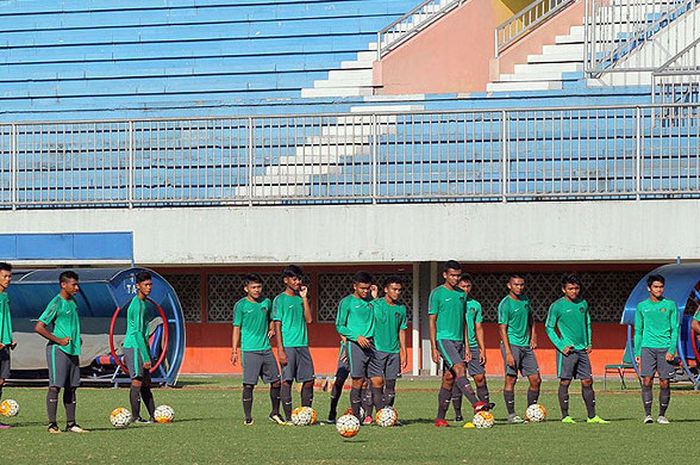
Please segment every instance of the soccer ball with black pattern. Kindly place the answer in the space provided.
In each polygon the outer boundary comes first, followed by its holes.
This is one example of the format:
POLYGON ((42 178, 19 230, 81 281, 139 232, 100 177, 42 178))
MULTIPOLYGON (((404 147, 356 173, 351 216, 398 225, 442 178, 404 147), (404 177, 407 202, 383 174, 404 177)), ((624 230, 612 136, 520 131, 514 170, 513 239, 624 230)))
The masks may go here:
POLYGON ((536 403, 531 405, 526 409, 525 416, 527 421, 532 423, 536 423, 545 421, 546 417, 546 410, 544 406, 540 404, 536 403))
POLYGON ((173 408, 167 405, 161 405, 156 408, 154 414, 154 418, 157 423, 170 423, 174 421, 175 413, 173 408))
POLYGON ((391 427, 395 425, 398 419, 398 414, 395 408, 389 406, 381 409, 376 413, 375 418, 375 422, 381 427, 391 427))
POLYGON ((347 438, 351 438, 357 435, 359 431, 360 427, 360 421, 353 415, 349 414, 345 414, 338 418, 336 422, 336 427, 337 431, 342 437, 347 438))
POLYGON ((18 415, 20 408, 19 403, 12 399, 6 399, 0 403, 0 415, 8 417, 13 417, 18 415))
POLYGON ((110 421, 112 425, 116 428, 126 428, 131 422, 132 418, 132 414, 128 409, 119 407, 113 410, 110 415, 110 421))
POLYGON ((489 411, 482 410, 476 413, 473 418, 472 422, 475 428, 480 429, 485 429, 492 428, 495 423, 495 419, 493 414, 489 411))

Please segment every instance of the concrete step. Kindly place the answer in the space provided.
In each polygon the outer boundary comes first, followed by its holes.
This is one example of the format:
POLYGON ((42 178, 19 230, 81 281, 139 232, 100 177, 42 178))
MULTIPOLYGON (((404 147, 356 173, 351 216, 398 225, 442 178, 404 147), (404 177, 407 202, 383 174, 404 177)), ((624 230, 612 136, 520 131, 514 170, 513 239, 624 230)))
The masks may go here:
POLYGON ((551 90, 560 90, 562 87, 562 83, 558 81, 524 81, 522 82, 495 82, 487 84, 487 92, 505 92, 528 91, 551 90))
POLYGON ((266 168, 266 173, 264 178, 281 179, 283 182, 295 184, 303 182, 310 176, 318 175, 337 174, 340 170, 336 163, 326 164, 304 164, 303 161, 298 164, 293 164, 270 166, 266 168))
MULTIPOLYGON (((299 197, 308 195, 310 190, 308 186, 304 185, 291 185, 269 186, 262 186, 258 185, 254 186, 252 194, 256 197, 263 197, 267 198, 280 197, 299 197)), ((236 196, 247 196, 249 195, 247 186, 240 186, 236 188, 236 196)))
POLYGON ((424 106, 420 105, 390 105, 371 105, 351 107, 350 112, 353 113, 388 112, 399 112, 420 111, 424 109, 424 106))
POLYGON ((528 63, 536 64, 545 63, 556 63, 579 62, 583 62, 583 51, 579 54, 572 54, 567 52, 557 53, 551 52, 545 56, 544 54, 538 55, 528 55, 527 59, 528 63))
POLYGON ((303 145, 295 147, 295 156, 299 163, 306 161, 310 163, 315 162, 325 157, 326 158, 349 156, 355 155, 364 151, 364 145, 344 144, 340 144, 336 145, 303 145))
POLYGON ((584 33, 582 28, 580 32, 571 33, 567 35, 557 35, 555 38, 555 44, 580 44, 584 43, 584 33))
POLYGON ((576 57, 578 56, 583 57, 584 49, 583 43, 575 43, 573 44, 567 44, 545 45, 543 46, 541 55, 548 56, 555 56, 570 55, 576 57))
POLYGON ((516 64, 514 67, 514 74, 521 75, 536 75, 556 73, 573 72, 578 72, 583 71, 583 61, 579 62, 555 63, 538 63, 516 64))
POLYGON ((312 88, 302 89, 301 94, 302 98, 338 97, 360 97, 373 95, 374 87, 325 87, 323 88, 312 88))
POLYGON ((328 78, 329 81, 338 81, 347 82, 351 81, 362 82, 372 82, 372 69, 371 68, 367 69, 339 70, 333 70, 329 71, 328 78))
POLYGON ((565 77, 565 73, 559 72, 552 72, 545 74, 524 74, 526 75, 518 74, 503 74, 498 77, 498 82, 520 82, 543 81, 574 81, 579 79, 577 78, 569 77, 565 77))

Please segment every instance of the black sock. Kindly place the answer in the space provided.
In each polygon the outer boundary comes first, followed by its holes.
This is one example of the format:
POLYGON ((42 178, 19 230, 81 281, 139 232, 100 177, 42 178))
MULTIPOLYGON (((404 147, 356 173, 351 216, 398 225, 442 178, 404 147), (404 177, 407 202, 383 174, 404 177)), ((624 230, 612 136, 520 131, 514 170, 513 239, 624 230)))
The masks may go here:
POLYGON ((141 393, 141 397, 148 412, 150 418, 154 418, 155 410, 155 403, 151 388, 149 384, 143 383, 140 391, 141 393))
POLYGON ((662 386, 659 395, 659 416, 665 416, 668 406, 670 401, 671 393, 670 387, 663 388, 662 386))
POLYGON ((340 377, 336 375, 334 383, 331 390, 331 394, 329 414, 329 419, 334 420, 337 416, 337 406, 343 391, 343 387, 347 377, 340 377))
POLYGON ((372 386, 371 389, 372 399, 375 410, 377 412, 383 408, 384 408, 384 387, 376 387, 372 386))
POLYGON ((558 397, 561 413, 562 418, 569 416, 569 384, 560 384, 558 390, 558 397))
POLYGON ((60 388, 55 387, 51 386, 48 390, 46 400, 47 412, 49 423, 56 423, 57 410, 58 402, 58 397, 60 388))
POLYGON ((582 395, 584 402, 586 406, 588 418, 592 418, 596 416, 596 405, 595 394, 592 385, 584 386, 582 384, 582 395))
POLYGON ((460 376, 455 379, 455 386, 458 386, 463 395, 467 398, 472 406, 480 401, 479 400, 470 384, 469 380, 464 376, 460 376))
POLYGON ((362 388, 361 393, 361 404, 364 411, 364 416, 372 416, 373 400, 373 396, 372 391, 370 387, 365 387, 367 388, 362 388))
POLYGON ((530 389, 528 389, 527 394, 527 398, 528 406, 530 405, 537 404, 540 393, 539 388, 538 389, 534 391, 530 389))
POLYGON ((129 399, 130 397, 130 404, 132 412, 132 418, 135 419, 140 416, 140 409, 141 397, 140 393, 141 387, 136 387, 133 385, 131 385, 129 399))
POLYGON ((278 383, 271 383, 270 387, 271 412, 270 415, 279 415, 281 383, 277 382, 278 383))
POLYGON ((478 398, 483 402, 488 403, 486 404, 490 403, 490 396, 488 388, 486 382, 484 382, 483 385, 477 385, 476 390, 478 398))
POLYGON ((283 410, 287 421, 291 421, 292 409, 292 387, 291 383, 283 382, 280 389, 280 399, 282 403, 283 410))
POLYGON ((444 420, 446 414, 449 407, 452 395, 452 391, 441 387, 438 394, 438 406, 437 419, 441 419, 444 420))
POLYGON ((0 400, 2 400, 2 395, 3 385, 0 385, 0 400))
POLYGON ((66 421, 68 426, 75 424, 76 404, 76 388, 70 387, 64 388, 63 396, 63 400, 64 406, 66 413, 66 421))
POLYGON ((458 386, 454 383, 451 393, 451 400, 454 411, 457 418, 462 417, 462 400, 463 398, 462 393, 458 386))
POLYGON ((652 385, 647 386, 643 384, 641 389, 641 393, 645 412, 646 417, 651 415, 652 401, 652 385))
POLYGON ((314 381, 309 381, 302 384, 301 397, 301 406, 311 407, 313 403, 314 391, 314 381))
POLYGON ((515 398, 514 391, 512 391, 504 390, 503 392, 504 400, 506 405, 507 411, 509 415, 515 415, 515 398))
POLYGON ((394 407, 395 397, 395 392, 396 380, 385 380, 384 397, 384 401, 385 405, 394 407))
POLYGON ((362 397, 361 388, 352 387, 350 393, 350 397, 352 412, 361 422, 362 420, 360 412, 362 405, 362 397))
POLYGON ((254 386, 250 385, 244 384, 242 394, 242 401, 245 419, 248 421, 252 420, 253 393, 254 386))

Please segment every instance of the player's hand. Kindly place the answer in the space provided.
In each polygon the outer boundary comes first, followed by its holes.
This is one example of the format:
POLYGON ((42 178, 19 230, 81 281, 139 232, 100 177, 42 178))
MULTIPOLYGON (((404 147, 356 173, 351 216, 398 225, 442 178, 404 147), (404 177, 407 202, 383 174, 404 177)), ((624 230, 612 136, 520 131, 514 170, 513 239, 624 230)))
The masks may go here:
POLYGON ((3 350, 6 346, 5 344, 0 343, 0 350, 3 350))
POLYGON ((562 351, 563 355, 567 356, 571 354, 573 350, 573 347, 571 346, 566 346, 562 351))
POLYGON ((378 286, 373 284, 374 285, 371 285, 370 289, 372 297, 375 299, 378 297, 379 293, 379 291, 378 286))
POLYGON ((70 337, 59 338, 58 344, 65 347, 66 346, 70 343, 71 339, 70 337))
POLYGON ((515 368, 515 361, 513 356, 512 353, 508 353, 507 355, 506 353, 506 363, 509 367, 514 368, 515 368))
POLYGON ((665 357, 666 361, 670 362, 674 360, 675 356, 672 354, 667 352, 665 357))
POLYGON ((300 297, 302 297, 302 299, 307 299, 308 295, 308 287, 306 286, 301 286, 299 293, 300 297))
POLYGON ((267 335, 269 339, 275 337, 276 333, 274 329, 269 329, 267 335))
POLYGON ((231 359, 230 359, 233 366, 236 366, 237 364, 238 359, 238 355, 236 350, 234 350, 231 355, 231 359))
POLYGON ((471 361, 473 357, 472 356, 472 352, 467 350, 465 353, 464 361, 467 362, 471 361))
POLYGON ((407 367, 407 357, 406 353, 401 353, 400 356, 400 362, 402 371, 406 369, 407 367))
POLYGON ((586 350, 587 354, 588 354, 592 353, 593 349, 592 346, 590 346, 586 348, 586 350))
POLYGON ((286 352, 283 350, 279 350, 278 353, 279 361, 280 365, 285 366, 286 366, 288 362, 288 358, 286 352))
POLYGON ((371 345, 370 341, 365 337, 363 336, 358 336, 357 341, 358 345, 363 348, 369 348, 371 345))
POLYGON ((486 356, 485 351, 481 351, 480 354, 480 362, 481 366, 486 366, 487 361, 487 357, 486 356))
POLYGON ((439 352, 437 348, 433 348, 431 353, 432 359, 434 363, 439 364, 441 357, 439 352))
POLYGON ((152 366, 152 362, 150 361, 148 361, 143 364, 143 368, 147 370, 150 370, 152 366))
POLYGON ((537 339, 538 338, 535 337, 531 338, 530 348, 534 350, 535 349, 536 349, 538 345, 537 343, 537 339))
POLYGON ((14 339, 10 345, 10 349, 12 350, 15 350, 16 346, 17 348, 17 343, 14 339))

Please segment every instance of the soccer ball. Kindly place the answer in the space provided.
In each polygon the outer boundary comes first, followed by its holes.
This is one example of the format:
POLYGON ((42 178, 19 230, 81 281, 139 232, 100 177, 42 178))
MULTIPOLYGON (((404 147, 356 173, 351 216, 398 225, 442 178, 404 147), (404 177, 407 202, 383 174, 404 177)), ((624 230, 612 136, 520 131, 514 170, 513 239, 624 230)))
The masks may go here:
POLYGON ((311 423, 309 424, 313 425, 317 423, 317 413, 313 408, 309 407, 303 407, 306 409, 310 412, 311 416, 311 423))
POLYGON ((474 416, 472 422, 476 429, 485 429, 490 428, 494 426, 495 420, 494 415, 489 411, 478 411, 474 416))
POLYGON ((292 423, 296 426, 307 426, 313 423, 313 409, 306 407, 296 407, 292 412, 291 419, 292 423))
POLYGON ((0 403, 0 414, 4 416, 11 417, 18 415, 20 408, 18 402, 12 399, 6 399, 0 403))
POLYGON ((347 438, 351 438, 357 435, 359 431, 360 427, 360 422, 354 415, 350 415, 346 414, 338 418, 336 424, 336 428, 338 432, 342 437, 347 438))
POLYGON ((397 411, 392 407, 385 407, 377 412, 375 416, 375 420, 378 425, 382 427, 390 427, 395 425, 397 421, 398 417, 397 411))
POLYGON ((546 418, 546 410, 544 406, 540 404, 531 404, 527 409, 525 415, 527 421, 535 423, 544 421, 546 418))
POLYGON ((132 415, 130 411, 125 408, 120 407, 113 410, 110 415, 110 421, 112 425, 116 428, 126 428, 130 423, 132 419, 132 415))
POLYGON ((169 423, 173 422, 175 414, 174 409, 167 405, 161 405, 156 408, 154 414, 154 418, 157 423, 169 423))

